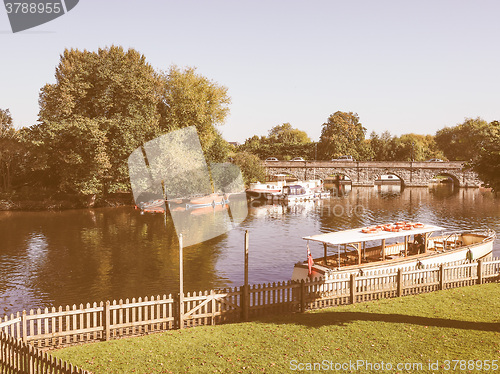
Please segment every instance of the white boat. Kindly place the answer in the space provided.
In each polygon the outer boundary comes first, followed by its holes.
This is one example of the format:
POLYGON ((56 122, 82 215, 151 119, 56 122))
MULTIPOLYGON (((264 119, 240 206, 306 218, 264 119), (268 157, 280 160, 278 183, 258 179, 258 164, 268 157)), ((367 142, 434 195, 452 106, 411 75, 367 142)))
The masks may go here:
POLYGON ((330 197, 330 192, 323 190, 323 184, 321 180, 310 180, 308 181, 298 181, 291 185, 284 186, 282 194, 278 198, 287 202, 292 202, 314 200, 323 198, 330 197))
POLYGON ((277 196, 281 194, 286 183, 285 181, 278 181, 274 182, 270 182, 264 183, 259 182, 251 183, 248 189, 246 190, 247 196, 253 199, 272 199, 277 196))
POLYGON ((467 260, 471 261, 490 258, 492 254, 493 244, 496 235, 494 231, 488 229, 482 230, 468 230, 453 232, 445 232, 444 228, 428 224, 405 222, 399 222, 390 224, 373 226, 303 237, 307 242, 307 254, 310 242, 316 242, 322 244, 324 256, 315 258, 309 255, 306 261, 296 263, 292 275, 292 280, 299 280, 339 273, 364 273, 375 270, 385 270, 394 271, 400 268, 425 266, 467 260), (328 252, 331 247, 337 248, 335 253, 328 252))
POLYGON ((385 175, 381 175, 375 180, 375 184, 399 184, 401 183, 401 179, 395 175, 391 174, 387 174, 385 175))

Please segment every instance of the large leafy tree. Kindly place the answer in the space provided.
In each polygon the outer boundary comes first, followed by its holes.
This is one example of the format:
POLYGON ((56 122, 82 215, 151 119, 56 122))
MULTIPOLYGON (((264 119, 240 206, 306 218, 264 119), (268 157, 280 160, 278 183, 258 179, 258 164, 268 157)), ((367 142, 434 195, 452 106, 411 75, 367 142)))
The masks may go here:
POLYGON ((161 74, 161 84, 159 108, 160 118, 160 128, 164 131, 174 130, 189 126, 196 126, 202 147, 209 161, 218 162, 226 160, 228 152, 228 143, 221 136, 216 126, 223 124, 229 112, 230 97, 227 92, 227 88, 216 83, 197 73, 195 68, 188 68, 182 69, 173 65, 169 70, 161 74))
POLYGON ((446 127, 436 132, 435 140, 439 148, 443 151, 445 156, 451 160, 467 161, 476 159, 479 155, 479 151, 489 140, 492 135, 492 124, 491 124, 479 117, 475 118, 467 118, 464 122, 453 127, 446 127))
POLYGON ((196 126, 204 150, 210 161, 220 162, 226 159, 227 145, 215 126, 223 123, 228 111, 227 89, 197 74, 193 68, 182 70, 174 66, 168 72, 158 73, 147 63, 145 57, 133 49, 125 50, 121 47, 112 46, 93 52, 70 49, 64 52, 56 69, 56 83, 43 86, 40 95, 40 124, 33 128, 38 137, 27 136, 31 141, 36 153, 45 153, 46 174, 51 180, 47 183, 66 191, 88 195, 109 192, 128 190, 128 170, 126 161, 131 152, 149 140, 169 131, 192 125, 196 126))
POLYGON ((314 158, 315 143, 312 143, 306 132, 294 128, 288 123, 282 123, 284 124, 275 126, 268 132, 268 136, 254 136, 247 139, 241 149, 254 154, 263 159, 270 157, 277 157, 280 159, 288 159, 299 156, 308 159, 314 158))
POLYGON ((306 132, 293 128, 290 123, 282 123, 284 124, 275 126, 269 131, 268 138, 273 142, 288 144, 293 144, 297 143, 302 144, 310 143, 311 141, 306 132))
POLYGON ((473 170, 477 172, 481 180, 485 182, 486 185, 492 187, 497 195, 500 193, 500 121, 494 121, 489 124, 490 128, 488 132, 489 136, 483 140, 481 147, 478 151, 476 159, 472 162, 473 170))
POLYGON ((326 160, 343 155, 352 155, 355 159, 364 158, 364 144, 366 129, 361 125, 358 114, 351 112, 344 112, 338 111, 329 116, 328 120, 322 126, 322 130, 318 146, 318 151, 319 157, 326 160))
POLYGON ((0 109, 0 189, 5 191, 11 189, 13 164, 15 161, 16 155, 19 151, 19 145, 16 131, 13 127, 12 122, 12 118, 9 109, 0 109))
POLYGON ((124 162, 130 153, 136 148, 159 133, 159 116, 156 109, 159 101, 160 80, 152 67, 145 61, 145 57, 133 49, 126 51, 121 47, 112 46, 95 52, 73 50, 65 50, 56 69, 56 83, 45 85, 41 90, 39 102, 40 106, 39 117, 45 150, 50 153, 48 165, 50 175, 57 180, 57 185, 65 191, 86 194, 95 194, 104 191, 114 191, 126 188, 128 175, 124 162), (98 163, 95 154, 99 154, 98 163))

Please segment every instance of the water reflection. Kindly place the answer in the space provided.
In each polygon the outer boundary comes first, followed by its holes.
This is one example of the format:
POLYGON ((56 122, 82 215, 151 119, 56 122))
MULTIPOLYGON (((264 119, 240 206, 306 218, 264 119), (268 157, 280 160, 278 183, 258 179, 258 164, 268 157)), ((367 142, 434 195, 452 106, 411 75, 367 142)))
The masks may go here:
MULTIPOLYGON (((129 207, 120 208, 55 212, 0 212, 0 315, 25 309, 113 299, 149 296, 166 293, 176 293, 178 286, 178 244, 171 217, 160 215, 143 215, 129 207)), ((190 291, 241 285, 243 281, 243 241, 245 229, 250 231, 250 283, 274 282, 289 279, 295 262, 305 259, 306 247, 301 237, 318 233, 364 226, 382 222, 408 220, 421 221, 454 229, 490 227, 500 233, 500 204, 491 194, 477 189, 454 189, 438 186, 434 189, 420 188, 406 188, 389 196, 377 188, 349 188, 349 193, 335 196, 331 199, 297 203, 268 205, 253 201, 249 207, 249 215, 237 228, 203 243, 190 246, 184 250, 185 291, 190 291)), ((494 247, 494 255, 500 256, 500 244, 498 239, 494 247)))

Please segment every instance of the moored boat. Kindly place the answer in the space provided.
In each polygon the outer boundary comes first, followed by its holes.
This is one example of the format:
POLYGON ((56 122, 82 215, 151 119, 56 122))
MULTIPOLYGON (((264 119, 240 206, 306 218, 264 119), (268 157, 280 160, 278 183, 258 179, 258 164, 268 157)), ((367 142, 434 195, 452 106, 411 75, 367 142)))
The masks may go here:
POLYGON ((292 280, 299 280, 318 277, 338 273, 362 273, 373 270, 387 270, 391 271, 407 267, 418 267, 467 260, 471 261, 491 257, 493 245, 496 235, 494 231, 488 229, 480 230, 466 230, 446 233, 444 228, 427 224, 408 222, 397 222, 389 224, 373 226, 303 237, 307 242, 308 255, 306 261, 296 263, 292 275, 292 280), (313 258, 310 254, 309 242, 316 242, 323 245, 323 257, 313 258), (338 249, 335 253, 328 252, 331 247, 338 249))
POLYGON ((323 191, 323 182, 320 180, 311 180, 307 181, 298 181, 291 185, 283 186, 283 192, 277 197, 281 200, 288 202, 292 202, 305 201, 319 199, 323 198, 330 197, 331 194, 327 191, 323 191))
POLYGON ((271 182, 263 183, 259 182, 251 183, 249 187, 246 191, 247 197, 254 199, 272 199, 277 196, 281 194, 286 183, 285 181, 279 181, 275 182, 271 182))

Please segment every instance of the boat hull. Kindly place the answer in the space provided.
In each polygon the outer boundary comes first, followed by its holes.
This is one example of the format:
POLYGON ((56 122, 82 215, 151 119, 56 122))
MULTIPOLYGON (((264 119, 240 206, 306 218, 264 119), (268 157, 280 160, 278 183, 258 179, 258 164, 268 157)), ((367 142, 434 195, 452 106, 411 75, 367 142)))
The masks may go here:
POLYGON ((429 266, 468 260, 489 259, 492 255, 494 237, 483 242, 473 244, 436 253, 437 252, 426 253, 413 256, 377 262, 348 266, 338 269, 332 269, 315 263, 312 268, 312 273, 309 277, 309 273, 307 261, 296 264, 292 274, 292 279, 297 281, 324 276, 330 274, 341 274, 360 273, 361 270, 364 274, 373 271, 396 271, 400 268, 409 268, 419 266, 429 266))

